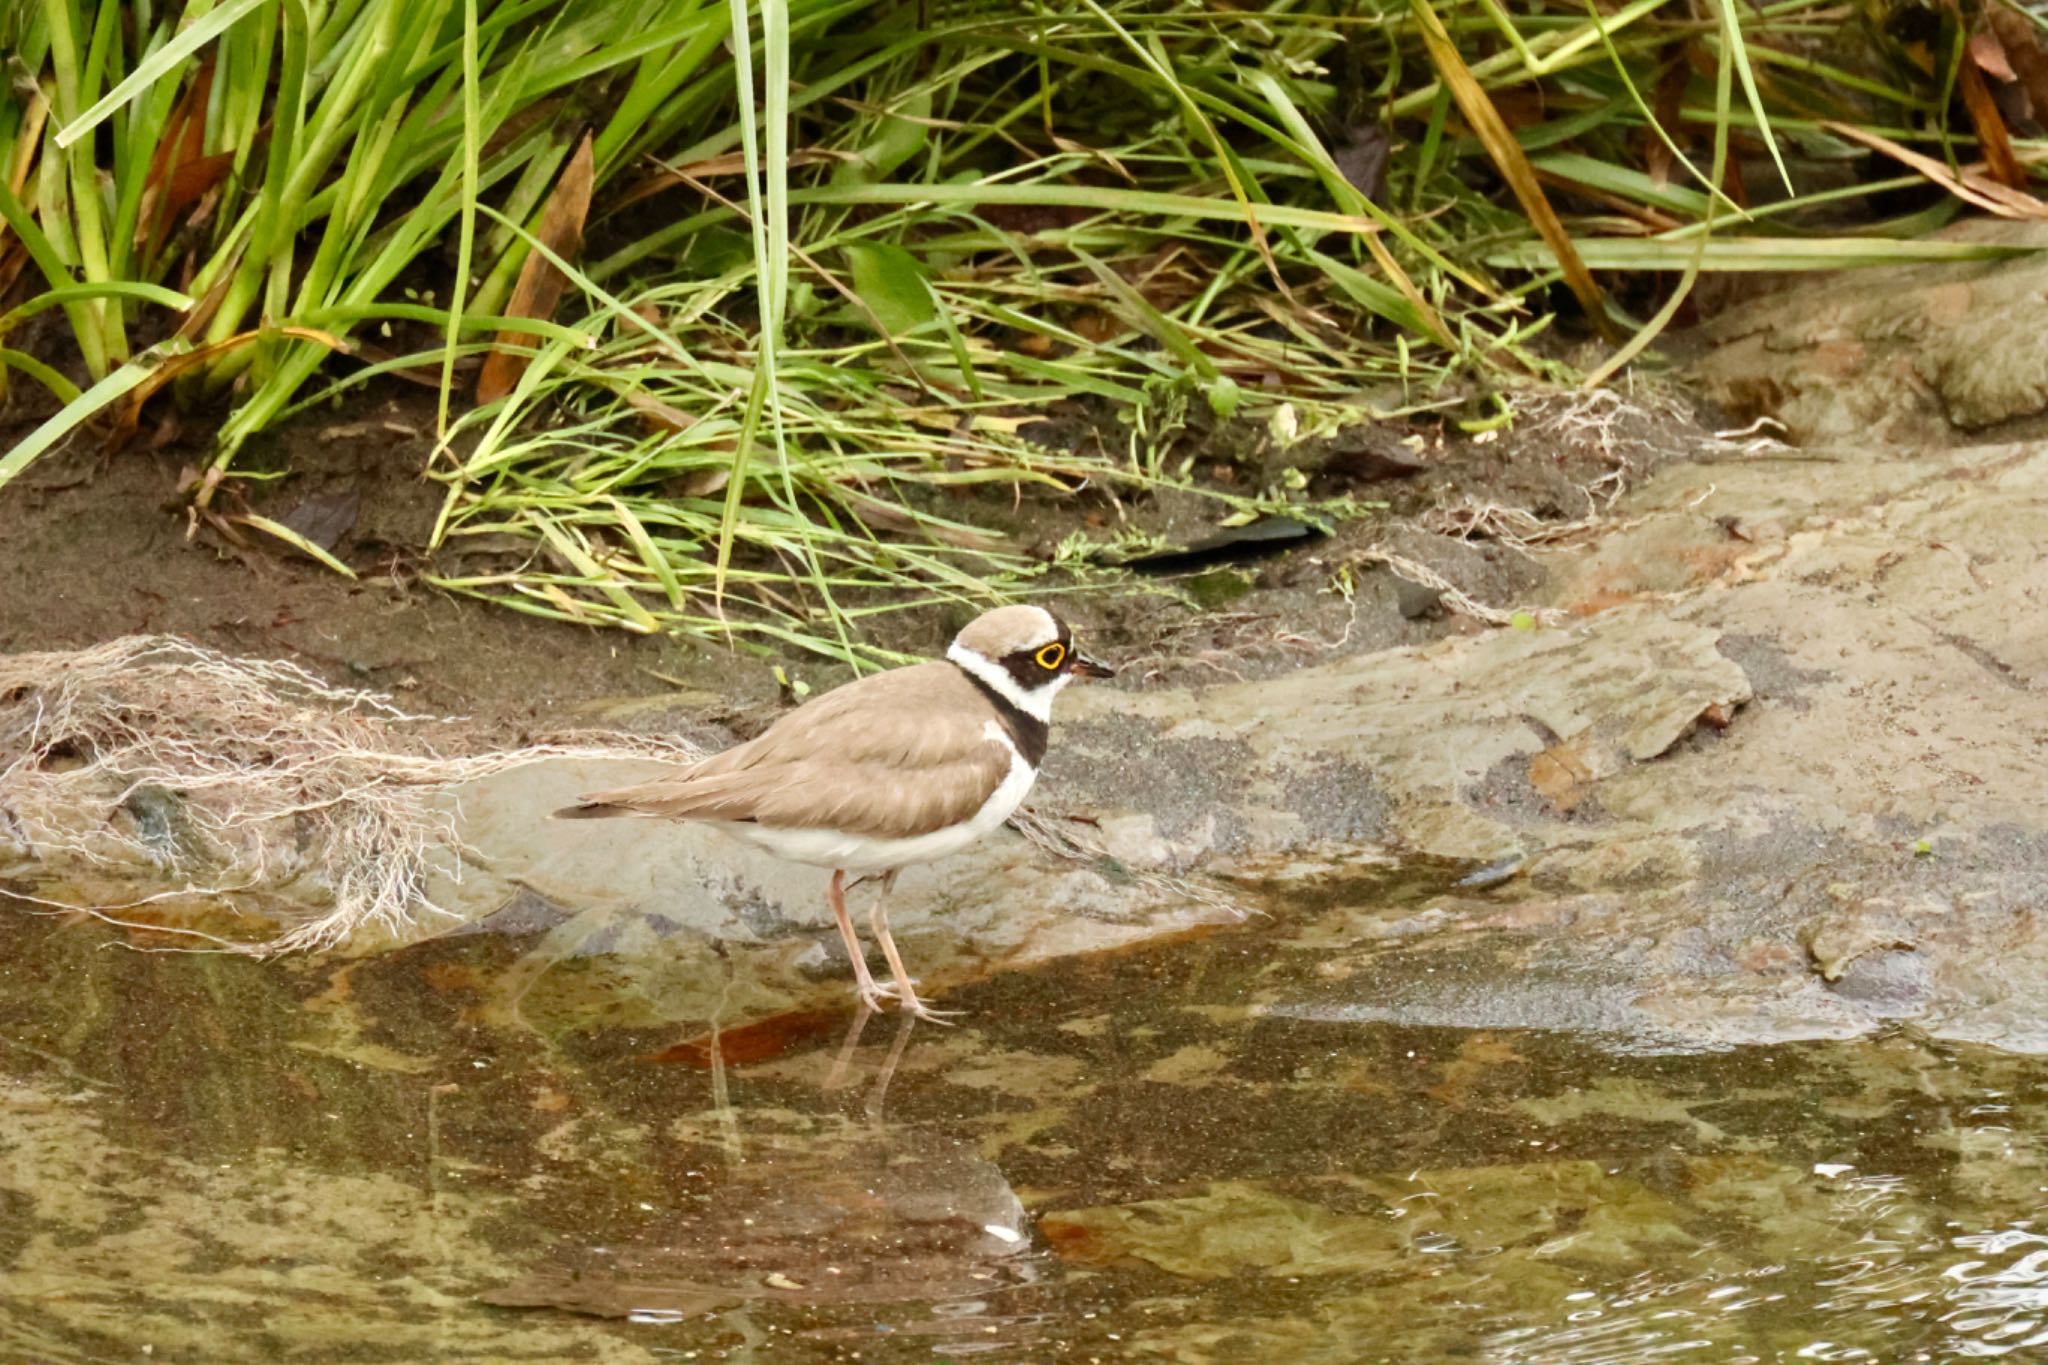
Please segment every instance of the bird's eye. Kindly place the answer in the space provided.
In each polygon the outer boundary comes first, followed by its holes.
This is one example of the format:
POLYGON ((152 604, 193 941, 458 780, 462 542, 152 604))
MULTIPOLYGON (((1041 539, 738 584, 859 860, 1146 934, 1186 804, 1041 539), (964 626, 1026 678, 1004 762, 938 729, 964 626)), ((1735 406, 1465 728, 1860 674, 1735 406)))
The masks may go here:
POLYGON ((1047 671, 1053 671, 1060 667, 1066 656, 1066 648, 1062 643, 1054 642, 1042 647, 1035 655, 1036 662, 1047 671))

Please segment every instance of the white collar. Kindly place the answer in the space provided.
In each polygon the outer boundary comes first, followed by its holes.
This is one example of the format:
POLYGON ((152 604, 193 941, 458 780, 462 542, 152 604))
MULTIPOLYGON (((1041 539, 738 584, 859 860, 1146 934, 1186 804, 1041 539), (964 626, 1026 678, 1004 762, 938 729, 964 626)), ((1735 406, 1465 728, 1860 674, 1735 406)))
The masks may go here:
POLYGON ((1032 690, 1023 689, 1006 668, 956 641, 948 649, 946 657, 1025 714, 1049 724, 1052 701, 1057 692, 1071 680, 1072 674, 1062 672, 1044 685, 1032 690))

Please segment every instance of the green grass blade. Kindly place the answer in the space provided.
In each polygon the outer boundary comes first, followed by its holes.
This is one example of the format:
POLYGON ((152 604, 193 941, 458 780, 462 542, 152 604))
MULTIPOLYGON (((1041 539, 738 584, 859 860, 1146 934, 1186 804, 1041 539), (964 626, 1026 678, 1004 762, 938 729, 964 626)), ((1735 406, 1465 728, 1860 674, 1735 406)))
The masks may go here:
POLYGON ((93 385, 32 431, 0 460, 0 489, 4 487, 57 442, 146 381, 155 369, 159 354, 153 349, 133 359, 93 385))
POLYGON ((1783 158, 1760 92, 1744 36, 1742 19, 1737 0, 1717 0, 1722 36, 1760 135, 1764 141, 1787 193, 1795 196, 1797 192, 1783 158))
POLYGON ((436 441, 446 446, 460 320, 470 286, 475 247, 476 199, 481 176, 481 80, 478 31, 478 0, 463 0, 462 67, 462 171, 456 269, 446 331, 436 416, 436 441))
MULTIPOLYGON (((38 359, 20 351, 0 346, 0 365, 18 370, 36 380, 49 390, 64 404, 70 404, 79 398, 81 392, 78 387, 55 370, 38 359)), ((4 398, 7 386, 0 381, 0 398, 4 398)))
POLYGON ((27 318, 52 307, 64 307, 81 301, 108 298, 121 298, 159 305, 181 312, 189 311, 195 302, 189 296, 158 285, 129 281, 107 281, 94 283, 64 285, 46 290, 0 316, 0 337, 4 337, 11 329, 27 318))
POLYGON ((163 46, 152 53, 106 95, 63 127, 55 136, 58 147, 71 148, 118 109, 178 68, 187 58, 255 10, 277 0, 229 0, 207 12, 163 46))
MULTIPOLYGON (((2032 246, 1986 242, 1890 240, 1854 237, 1791 239, 1739 239, 1722 237, 1713 241, 1699 257, 1699 268, 1708 273, 1841 270, 1929 263, 1981 261, 2016 258, 2044 249, 2032 246)), ((1696 257, 1694 239, 1623 238, 1582 238, 1576 243, 1582 259, 1594 269, 1662 272, 1685 271, 1696 257)), ((1488 263, 1505 268, 1540 269, 1555 266, 1543 244, 1530 242, 1487 255, 1488 263)))
POLYGON ((291 546, 296 550, 346 578, 354 580, 358 577, 353 570, 327 550, 286 525, 254 513, 242 513, 230 518, 235 522, 251 526, 291 546))

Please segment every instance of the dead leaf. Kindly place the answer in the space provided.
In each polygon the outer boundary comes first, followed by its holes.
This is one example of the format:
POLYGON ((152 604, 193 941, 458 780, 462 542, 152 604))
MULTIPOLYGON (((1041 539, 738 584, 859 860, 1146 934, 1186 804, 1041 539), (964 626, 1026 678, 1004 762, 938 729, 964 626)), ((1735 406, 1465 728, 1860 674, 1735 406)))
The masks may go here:
POLYGON ((1594 776, 1583 758, 1568 744, 1561 743, 1543 751, 1531 759, 1529 777, 1530 784, 1559 812, 1568 813, 1581 803, 1591 791, 1594 776))
POLYGON ((1722 187, 1722 191, 1729 201, 1743 209, 1748 209, 1751 204, 1746 185, 1741 169, 1741 157, 1732 155, 1727 158, 1722 187))
POLYGON ((0 297, 5 297, 30 260, 27 249, 11 241, 4 247, 0 247, 0 297))
POLYGON ((1986 74, 2001 82, 2015 82, 2017 76, 2010 63, 2001 40, 1994 27, 1988 27, 1970 36, 1967 47, 1969 59, 1986 74))
MULTIPOLYGON (((1684 98, 1691 81, 1691 68, 1683 58, 1682 44, 1664 50, 1669 63, 1655 90, 1654 113, 1656 124, 1670 135, 1683 129, 1684 98)), ((1647 141, 1645 165, 1652 184, 1660 189, 1669 183, 1677 159, 1671 146, 1654 132, 1645 130, 1644 136, 1647 141)))
POLYGON ((2048 205, 2031 195, 1985 176, 1973 168, 1966 167, 1959 173, 1952 171, 1946 164, 1912 150, 1879 134, 1844 123, 1825 121, 1820 125, 1826 130, 1894 158, 1956 196, 1999 217, 2031 220, 2048 219, 2048 205))
POLYGON ((1106 310, 1090 309, 1074 317, 1069 324, 1069 329, 1092 345, 1102 345, 1133 330, 1133 326, 1106 310))
POLYGON ((145 444, 146 448, 153 451, 161 450, 174 441, 183 433, 183 421, 174 406, 166 409, 158 418, 145 444))
POLYGON ((1993 180, 2007 189, 2023 193, 2028 177, 2012 146, 2011 136, 1985 78, 1983 69, 1973 59, 1959 63, 1958 82, 1965 105, 1976 131, 1987 168, 1993 180))
MULTIPOLYGON (((558 257, 571 261, 578 254, 590 206, 594 181, 593 138, 586 131, 543 209, 535 238, 558 257)), ((541 251, 531 250, 523 265, 504 314, 514 318, 550 319, 567 284, 566 278, 541 251)), ((527 366, 530 335, 501 331, 481 370, 475 389, 478 404, 491 403, 509 392, 527 366)))
POLYGON ((302 501, 287 514, 279 518, 280 523, 322 549, 331 550, 354 528, 361 504, 361 494, 353 489, 316 494, 302 501))
MULTIPOLYGON (((181 340, 190 341, 201 335, 214 318, 235 277, 236 272, 231 261, 229 268, 223 270, 218 280, 208 291, 186 314, 174 335, 181 340)), ((238 248, 233 254, 237 261, 241 253, 238 248)))
MULTIPOLYGON (((338 352, 348 353, 348 343, 334 334, 311 328, 290 325, 256 329, 165 358, 126 395, 113 417, 110 447, 118 450, 132 438, 138 426, 142 407, 149 398, 179 376, 218 357, 263 339, 284 337, 316 343, 338 352)), ((209 485, 202 488, 202 506, 212 490, 209 485)))
POLYGON ((1370 202, 1381 205, 1385 200, 1391 136, 1385 127, 1376 122, 1362 121, 1348 128, 1342 138, 1333 141, 1330 151, 1333 163, 1346 181, 1370 202))
POLYGON ((221 183, 234 163, 232 151, 205 154, 206 121, 215 70, 214 58, 210 53, 202 62, 169 118, 154 150, 145 179, 135 227, 134 246, 152 255, 177 225, 182 215, 221 183))
POLYGON ((700 469, 688 475, 667 480, 660 486, 664 497, 683 499, 709 498, 721 492, 730 484, 730 465, 724 467, 700 469))
POLYGON ((723 1030, 674 1044, 642 1059, 662 1063, 680 1063, 699 1070, 711 1070, 714 1065, 739 1066, 775 1059, 797 1046, 831 1035, 843 1022, 843 1011, 786 1011, 737 1028, 723 1030))
POLYGON ((1429 0, 1410 0, 1429 57, 1465 119, 1555 259, 1568 287, 1575 294, 1587 318, 1605 338, 1619 339, 1614 324, 1608 316, 1603 294, 1577 251, 1574 242, 1545 195, 1527 155, 1492 96, 1473 73, 1429 0))
POLYGON ((628 389, 621 395, 628 404, 642 415, 650 426, 658 430, 679 434, 686 431, 698 421, 696 416, 676 408, 637 389, 628 389))
POLYGON ((173 219, 184 209, 194 204, 218 186, 232 167, 235 159, 233 152, 221 152, 180 163, 172 173, 165 200, 166 213, 173 219))
POLYGON ((1636 201, 1594 187, 1577 178, 1538 168, 1535 175, 1541 183, 1566 190, 1574 195, 1607 208, 1617 214, 1633 220, 1649 232, 1667 232, 1681 226, 1679 219, 1636 201))
POLYGON ((1137 179, 1120 160, 1108 152, 1076 142, 1057 134, 1051 134, 1051 140, 1057 148, 1070 154, 1086 156, 1100 161, 1121 178, 1134 186, 1138 183, 1137 179))
POLYGON ((2048 119, 2048 45, 2032 19, 2016 10, 1995 3, 1985 7, 1983 19, 1988 31, 1996 37, 2000 56, 2010 74, 2003 78, 2015 84, 2026 105, 2025 116, 2037 122, 2048 119))
MULTIPOLYGON (((26 149, 41 146, 43 129, 50 112, 50 102, 39 86, 31 82, 32 92, 23 111, 22 123, 17 135, 16 147, 26 149)), ((10 170, 10 190, 19 198, 37 162, 34 157, 24 154, 16 157, 10 170)))
POLYGON ((1112 551, 1098 554, 1098 558, 1142 574, 1178 574, 1222 564, 1238 563, 1290 551, 1328 535, 1328 529, 1315 521, 1268 514, 1239 525, 1220 525, 1207 534, 1185 539, 1170 539, 1166 544, 1128 557, 1112 551))
POLYGON ((497 125, 495 130, 484 142, 480 150, 482 160, 487 164, 494 160, 501 152, 529 134, 534 129, 554 122, 569 102, 566 98, 556 97, 537 101, 526 106, 497 125))
POLYGON ((959 434, 967 431, 1000 433, 1014 435, 1025 427, 1046 419, 1041 414, 1007 415, 980 412, 963 415, 955 410, 941 408, 913 407, 901 401, 896 410, 898 417, 915 425, 952 434, 959 434))

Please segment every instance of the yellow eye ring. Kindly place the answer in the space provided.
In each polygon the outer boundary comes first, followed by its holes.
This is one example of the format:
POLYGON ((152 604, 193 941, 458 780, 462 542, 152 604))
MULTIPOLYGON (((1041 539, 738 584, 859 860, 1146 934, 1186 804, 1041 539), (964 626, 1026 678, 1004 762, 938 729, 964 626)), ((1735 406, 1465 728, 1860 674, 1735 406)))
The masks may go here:
POLYGON ((1066 659, 1066 648, 1062 643, 1054 642, 1042 647, 1035 655, 1036 662, 1047 671, 1057 670, 1066 659))

